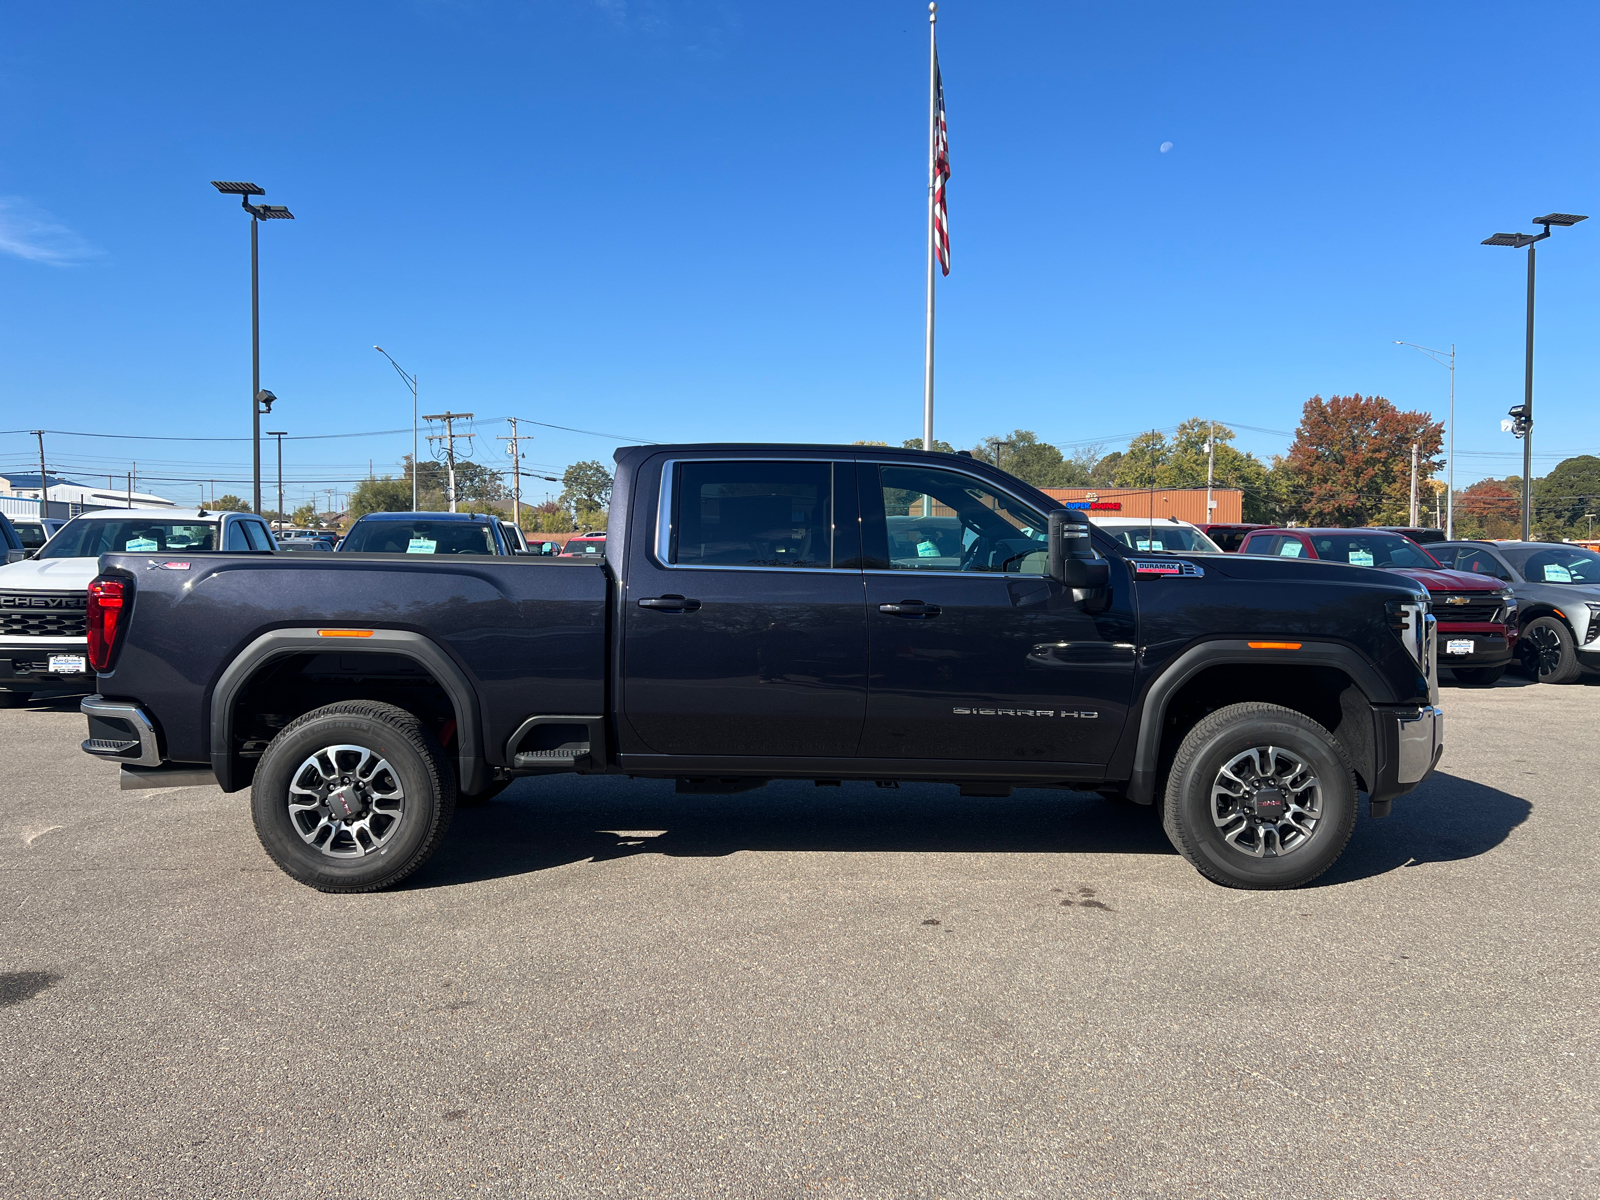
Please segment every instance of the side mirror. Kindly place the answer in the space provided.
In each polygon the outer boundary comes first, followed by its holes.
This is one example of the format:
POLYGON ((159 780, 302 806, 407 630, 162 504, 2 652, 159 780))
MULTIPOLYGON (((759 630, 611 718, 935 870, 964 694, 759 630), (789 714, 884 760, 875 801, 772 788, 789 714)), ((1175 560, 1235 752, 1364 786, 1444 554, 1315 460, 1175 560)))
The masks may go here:
POLYGON ((8 565, 22 561, 28 557, 28 551, 19 549, 7 549, 6 554, 6 564, 8 565))
POLYGON ((1049 575, 1064 586, 1076 590, 1103 590, 1109 583, 1109 564, 1094 552, 1088 518, 1082 510, 1058 509, 1048 513, 1049 575))

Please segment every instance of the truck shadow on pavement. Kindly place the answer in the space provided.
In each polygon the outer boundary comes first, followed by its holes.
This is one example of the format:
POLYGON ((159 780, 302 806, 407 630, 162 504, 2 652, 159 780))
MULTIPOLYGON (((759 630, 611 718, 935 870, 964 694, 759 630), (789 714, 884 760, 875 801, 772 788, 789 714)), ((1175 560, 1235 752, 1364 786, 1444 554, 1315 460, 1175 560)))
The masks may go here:
POLYGON ((1415 790, 1394 800, 1391 817, 1375 821, 1362 817, 1342 858, 1311 886, 1330 886, 1379 875, 1402 867, 1467 859, 1487 853, 1505 840, 1532 813, 1530 802, 1498 789, 1438 771, 1415 790))
MULTIPOLYGON (((808 782, 775 782, 760 790, 725 796, 676 795, 671 781, 567 776, 520 781, 487 806, 457 811, 451 831, 431 861, 402 887, 425 889, 526 874, 583 861, 603 861, 643 854, 712 858, 737 852, 1113 854, 1176 856, 1162 829, 1157 810, 1113 802, 1088 793, 1024 789, 1007 798, 961 798, 950 785, 914 784, 891 790, 859 782, 819 789, 808 782)), ((1394 815, 1380 822, 1362 818, 1342 859, 1313 886, 1326 886, 1379 875, 1406 865, 1471 858, 1491 850, 1528 816, 1530 804, 1506 793, 1449 775, 1436 775, 1416 791, 1395 801, 1394 815)))

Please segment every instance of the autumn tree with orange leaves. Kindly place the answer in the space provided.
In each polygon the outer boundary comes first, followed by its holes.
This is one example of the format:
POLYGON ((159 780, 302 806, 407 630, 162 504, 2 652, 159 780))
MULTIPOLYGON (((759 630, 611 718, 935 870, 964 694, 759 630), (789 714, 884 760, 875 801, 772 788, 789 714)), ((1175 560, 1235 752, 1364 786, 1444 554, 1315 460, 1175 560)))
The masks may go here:
POLYGON ((1385 397, 1355 395, 1310 398, 1305 404, 1294 441, 1280 465, 1275 482, 1286 509, 1310 526, 1401 525, 1408 521, 1411 453, 1413 443, 1419 446, 1419 499, 1428 495, 1425 483, 1444 465, 1438 460, 1444 423, 1432 421, 1430 413, 1400 410, 1385 397))

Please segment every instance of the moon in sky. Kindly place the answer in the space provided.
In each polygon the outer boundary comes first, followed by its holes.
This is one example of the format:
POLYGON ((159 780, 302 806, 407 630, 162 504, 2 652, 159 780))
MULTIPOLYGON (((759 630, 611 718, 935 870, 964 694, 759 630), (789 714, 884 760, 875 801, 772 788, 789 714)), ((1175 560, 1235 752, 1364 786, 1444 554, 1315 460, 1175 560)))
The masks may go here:
POLYGON ((1170 141, 1166 141, 1161 144, 1159 148, 1160 152, 1164 154, 1169 152, 1173 147, 1173 143, 1170 141))

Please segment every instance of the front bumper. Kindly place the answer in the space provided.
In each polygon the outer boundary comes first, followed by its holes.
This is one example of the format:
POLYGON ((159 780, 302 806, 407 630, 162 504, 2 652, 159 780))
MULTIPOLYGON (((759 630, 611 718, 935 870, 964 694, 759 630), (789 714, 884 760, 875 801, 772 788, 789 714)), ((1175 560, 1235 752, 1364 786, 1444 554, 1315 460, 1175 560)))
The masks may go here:
POLYGON ((29 644, 25 641, 0 642, 0 689, 31 692, 44 691, 60 693, 93 689, 96 674, 88 668, 86 643, 80 642, 46 642, 42 644, 29 644), (80 672, 63 673, 50 671, 51 656, 71 656, 83 659, 85 669, 80 672))
POLYGON ((1441 624, 1437 631, 1438 665, 1442 667, 1493 667, 1509 663, 1513 656, 1512 643, 1502 634, 1491 634, 1478 631, 1451 631, 1441 624), (1451 643, 1469 642, 1472 648, 1466 653, 1451 653, 1451 643))
POLYGON ((1393 799, 1412 790, 1433 772, 1443 753, 1443 712, 1433 705, 1375 708, 1378 757, 1376 775, 1369 792, 1371 812, 1374 817, 1388 816, 1393 799))

